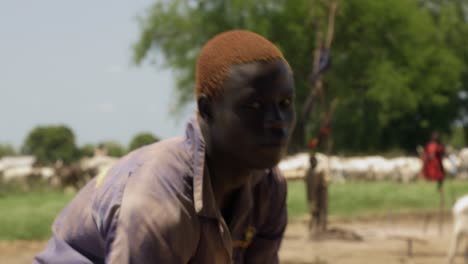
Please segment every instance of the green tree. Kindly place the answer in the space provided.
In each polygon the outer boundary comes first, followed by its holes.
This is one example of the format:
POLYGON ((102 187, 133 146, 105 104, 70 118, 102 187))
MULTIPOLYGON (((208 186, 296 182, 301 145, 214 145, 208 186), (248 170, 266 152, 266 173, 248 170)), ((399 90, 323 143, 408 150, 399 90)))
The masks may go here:
POLYGON ((461 80, 459 84, 461 88, 458 97, 457 105, 460 109, 457 124, 453 127, 454 131, 458 129, 460 124, 463 127, 465 147, 468 142, 468 45, 466 45, 466 36, 468 36, 468 1, 464 0, 446 0, 448 1, 437 0, 433 12, 434 18, 439 28, 443 33, 444 39, 450 48, 455 52, 457 57, 463 61, 463 68, 461 80))
POLYGON ((15 150, 11 145, 7 144, 0 144, 0 158, 1 158, 5 156, 12 156, 16 155, 16 151, 15 150))
POLYGON ((81 157, 92 157, 94 154, 94 150, 95 152, 96 146, 93 144, 85 144, 79 148, 80 156, 81 157))
POLYGON ((151 133, 147 132, 143 132, 134 136, 134 137, 131 141, 129 148, 130 151, 134 150, 143 146, 151 144, 156 142, 160 140, 159 139, 151 133))
POLYGON ((328 83, 337 98, 346 98, 337 110, 335 117, 335 131, 346 131, 346 135, 336 137, 336 144, 346 149, 375 151, 400 147, 411 149, 428 139, 428 135, 435 130, 447 133, 457 114, 456 100, 463 67, 463 63, 444 40, 444 32, 438 28, 436 22, 427 10, 419 6, 416 1, 399 0, 395 1, 345 1, 341 7, 341 14, 338 20, 334 50, 335 56, 334 66, 328 78, 328 83))
POLYGON ((79 153, 75 143, 75 137, 72 131, 69 127, 62 125, 52 125, 50 126, 39 126, 33 129, 27 136, 22 148, 22 152, 25 154, 34 155, 39 163, 45 165, 49 165, 54 163, 58 160, 62 161, 66 164, 74 161, 79 158, 79 153))
MULTIPOLYGON (((461 31, 452 29, 451 24, 466 25, 465 21, 459 16, 454 17, 449 4, 442 6, 443 12, 438 19, 426 5, 414 0, 354 0, 340 1, 335 28, 335 38, 331 49, 332 65, 324 80, 329 100, 339 98, 333 121, 333 136, 335 149, 351 151, 369 152, 401 148, 411 150, 426 140, 431 131, 449 132, 454 120, 460 115, 459 92, 464 89, 462 83, 467 61, 459 54, 467 54, 463 39, 466 34, 457 35, 461 31), (455 49, 450 39, 456 37, 459 49, 455 49)), ((295 72, 296 90, 296 108, 301 110, 310 88, 308 79, 312 66, 316 30, 322 27, 325 34, 327 10, 322 1, 299 0, 259 1, 236 0, 232 1, 189 1, 176 0, 158 2, 148 9, 147 15, 140 19, 142 31, 139 40, 134 47, 134 61, 140 64, 144 59, 157 60, 160 53, 164 55, 164 66, 174 69, 177 74, 178 108, 193 98, 194 67, 197 56, 203 44, 215 34, 229 29, 242 28, 258 32, 274 42, 282 50, 295 72)), ((295 144, 305 147, 304 140, 317 132, 320 113, 316 112, 305 124, 299 123, 296 129, 306 133, 296 133, 295 144)))
POLYGON ((124 146, 123 146, 119 143, 115 141, 107 141, 101 144, 107 152, 107 155, 114 157, 120 157, 124 156, 127 152, 124 146))

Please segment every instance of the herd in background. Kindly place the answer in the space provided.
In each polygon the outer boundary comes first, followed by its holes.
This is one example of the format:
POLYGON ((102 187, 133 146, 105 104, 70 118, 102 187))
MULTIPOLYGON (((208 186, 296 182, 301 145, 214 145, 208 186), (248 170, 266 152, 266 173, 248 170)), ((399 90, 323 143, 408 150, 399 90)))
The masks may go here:
MULTIPOLYGON (((370 180, 381 181, 386 180, 402 182, 409 182, 417 180, 420 176, 422 168, 422 163, 421 158, 413 156, 405 156, 390 158, 379 156, 346 157, 334 156, 327 156, 321 153, 316 153, 317 165, 315 169, 317 173, 324 172, 331 182, 343 182, 349 180, 370 180)), ((454 151, 447 155, 443 160, 443 165, 448 176, 463 179, 468 179, 468 148, 464 148, 459 151, 454 151)), ((302 179, 305 175, 310 166, 309 157, 309 153, 301 153, 288 157, 279 164, 279 167, 287 179, 302 179)))
MULTIPOLYGON (((379 156, 346 157, 334 156, 327 156, 321 153, 316 153, 317 163, 315 171, 325 173, 331 182, 344 182, 349 180, 388 181, 409 182, 417 180, 421 173, 422 163, 420 158, 412 156, 406 156, 390 158, 379 156)), ((13 180, 25 181, 32 178, 44 180, 54 187, 71 185, 75 187, 79 187, 103 170, 108 169, 118 159, 108 156, 104 153, 95 153, 94 157, 87 157, 82 159, 76 164, 65 166, 59 162, 49 167, 41 167, 35 166, 36 161, 33 156, 20 156, 4 157, 0 159, 0 182, 9 182, 13 180)), ((279 167, 288 180, 303 179, 310 165, 308 153, 304 152, 287 157, 280 162, 279 167)), ((455 178, 468 179, 468 147, 456 152, 452 152, 443 158, 443 164, 447 175, 455 178)))
POLYGON ((88 157, 82 158, 79 162, 69 165, 63 165, 63 163, 59 161, 52 166, 40 167, 42 166, 36 166, 36 158, 33 156, 20 156, 4 157, 0 159, 0 183, 18 182, 27 184, 33 182, 41 181, 52 187, 72 187, 76 189, 81 187, 92 178, 105 170, 106 170, 116 162, 118 158, 108 156, 104 154, 96 153, 93 157, 88 157))

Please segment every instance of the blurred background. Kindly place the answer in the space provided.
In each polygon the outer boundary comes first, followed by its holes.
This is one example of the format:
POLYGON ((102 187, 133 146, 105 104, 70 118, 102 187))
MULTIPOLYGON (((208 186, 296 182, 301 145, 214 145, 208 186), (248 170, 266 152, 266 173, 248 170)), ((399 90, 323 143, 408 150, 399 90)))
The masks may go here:
POLYGON ((60 1, 56 0, 36 1, 0 1, 0 263, 30 263, 32 256, 42 249, 51 233, 50 226, 55 216, 87 181, 106 170, 120 157, 132 150, 183 133, 186 121, 194 114, 194 65, 202 45, 215 34, 231 29, 250 29, 268 38, 281 49, 294 71, 298 120, 288 155, 279 165, 289 182, 288 203, 290 222, 280 254, 283 263, 441 263, 446 257, 452 230, 451 207, 457 199, 468 192, 468 18, 468 0, 279 0, 275 1, 209 0, 60 1), (309 239, 306 233, 309 219, 306 176, 309 170, 324 178, 327 191, 327 230, 334 226, 347 229, 331 239, 309 239), (444 195, 438 194, 435 182, 422 179, 424 147, 434 132, 440 133, 440 142, 445 148, 443 163, 445 171, 444 195), (310 156, 315 158, 316 166, 310 166, 310 156))

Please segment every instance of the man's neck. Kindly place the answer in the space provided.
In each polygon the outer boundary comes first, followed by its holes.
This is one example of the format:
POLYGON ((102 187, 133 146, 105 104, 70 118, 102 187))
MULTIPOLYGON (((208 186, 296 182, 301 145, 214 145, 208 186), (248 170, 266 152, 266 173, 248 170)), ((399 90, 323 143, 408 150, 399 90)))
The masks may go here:
POLYGON ((239 168, 231 163, 226 161, 232 161, 232 159, 224 158, 213 153, 207 153, 206 159, 213 191, 216 201, 217 205, 219 209, 223 209, 229 202, 232 198, 232 195, 238 190, 247 184, 252 174, 252 170, 245 169, 239 168))
POLYGON ((204 138, 205 144, 206 159, 205 159, 209 172, 213 193, 215 197, 217 205, 220 210, 226 206, 232 198, 232 195, 238 190, 248 183, 253 170, 242 167, 243 164, 236 162, 235 158, 228 155, 228 153, 223 153, 217 150, 212 144, 207 125, 200 116, 199 118, 198 116, 201 132, 204 138))

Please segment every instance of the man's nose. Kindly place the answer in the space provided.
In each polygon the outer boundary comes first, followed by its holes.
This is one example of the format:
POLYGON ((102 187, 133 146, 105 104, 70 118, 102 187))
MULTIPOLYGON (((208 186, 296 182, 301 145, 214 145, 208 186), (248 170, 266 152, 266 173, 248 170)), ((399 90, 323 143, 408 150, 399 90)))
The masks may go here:
POLYGON ((284 113, 281 112, 279 105, 275 104, 271 104, 266 110, 264 124, 266 128, 280 128, 280 129, 288 127, 288 123, 285 117, 284 113))

